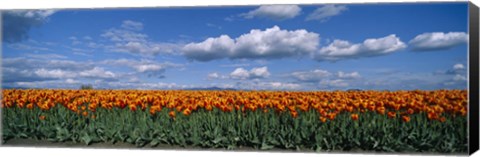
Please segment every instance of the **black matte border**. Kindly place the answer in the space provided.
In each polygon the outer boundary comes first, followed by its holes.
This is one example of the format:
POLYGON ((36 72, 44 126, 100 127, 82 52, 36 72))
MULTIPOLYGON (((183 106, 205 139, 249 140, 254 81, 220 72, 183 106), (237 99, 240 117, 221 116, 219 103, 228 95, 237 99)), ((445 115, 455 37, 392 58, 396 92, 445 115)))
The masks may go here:
POLYGON ((479 111, 480 113, 479 106, 479 46, 479 9, 476 5, 469 1, 469 63, 469 107, 468 105, 469 113, 469 154, 471 155, 479 149, 479 111))

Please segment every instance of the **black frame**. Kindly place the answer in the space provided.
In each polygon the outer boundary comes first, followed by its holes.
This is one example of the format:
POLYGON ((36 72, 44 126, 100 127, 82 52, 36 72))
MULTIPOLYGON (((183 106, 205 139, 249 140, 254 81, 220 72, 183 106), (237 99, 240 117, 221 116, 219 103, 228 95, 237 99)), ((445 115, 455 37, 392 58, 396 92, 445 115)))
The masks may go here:
POLYGON ((479 150, 479 117, 479 82, 479 21, 479 9, 476 5, 469 1, 469 63, 469 107, 468 105, 469 111, 469 125, 468 123, 469 129, 469 154, 471 155, 475 152, 479 150))

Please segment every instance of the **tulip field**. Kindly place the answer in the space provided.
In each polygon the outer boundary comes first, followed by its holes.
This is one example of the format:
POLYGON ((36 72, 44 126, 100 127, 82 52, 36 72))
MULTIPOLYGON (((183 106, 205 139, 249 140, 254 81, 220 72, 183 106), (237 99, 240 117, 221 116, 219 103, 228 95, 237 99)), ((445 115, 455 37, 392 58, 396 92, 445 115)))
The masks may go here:
POLYGON ((133 146, 142 147, 158 147, 168 145, 190 148, 201 148, 234 149, 251 148, 261 150, 338 151, 417 152, 452 153, 466 153, 468 148, 467 125, 467 106, 468 102, 466 90, 450 90, 374 91, 205 91, 183 90, 100 90, 8 89, 2 91, 1 107, 2 111, 2 141, 7 144, 9 140, 21 139, 44 140, 54 142, 71 142, 89 145, 93 143, 129 143, 133 146))

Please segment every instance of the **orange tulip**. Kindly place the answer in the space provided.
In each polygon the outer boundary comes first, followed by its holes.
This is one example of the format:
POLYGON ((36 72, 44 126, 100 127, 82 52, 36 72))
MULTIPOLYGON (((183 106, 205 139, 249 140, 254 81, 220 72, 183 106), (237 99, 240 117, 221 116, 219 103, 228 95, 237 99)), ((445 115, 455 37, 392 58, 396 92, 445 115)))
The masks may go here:
POLYGON ((191 110, 187 108, 188 109, 185 109, 182 113, 187 116, 189 116, 191 114, 191 110))
POLYGON ((411 120, 409 116, 402 116, 402 120, 405 122, 409 122, 411 120))
POLYGON ((427 114, 427 118, 431 120, 434 120, 438 118, 438 115, 432 112, 431 112, 427 114))
POLYGON ((358 120, 359 116, 358 114, 351 114, 351 119, 355 121, 358 120))
POLYGON ((409 114, 413 114, 414 112, 414 110, 410 108, 407 110, 408 115, 409 114))
POLYGON ((40 121, 41 120, 45 120, 46 118, 46 116, 42 115, 43 116, 39 116, 40 121))
POLYGON ((394 112, 388 112, 388 117, 391 118, 395 118, 396 117, 396 113, 394 112))
POLYGON ((378 107, 377 110, 378 113, 381 114, 385 114, 385 109, 386 111, 385 107, 378 107))
POLYGON ((330 120, 334 120, 336 116, 336 114, 334 113, 330 113, 329 112, 328 117, 330 120))
POLYGON ((298 112, 296 111, 291 111, 290 113, 293 118, 297 118, 298 114, 298 112))
POLYGON ((33 105, 34 104, 30 103, 26 106, 28 109, 33 109, 33 105))
POLYGON ((132 105, 128 105, 130 110, 132 111, 136 111, 137 110, 137 106, 133 104, 132 105))
POLYGON ((446 118, 444 117, 442 117, 438 120, 443 123, 446 121, 446 118))
POLYGON ((325 123, 327 119, 324 117, 320 117, 320 121, 323 123, 325 123))
POLYGON ((170 110, 169 115, 171 118, 175 118, 176 117, 175 112, 176 111, 171 111, 170 110))

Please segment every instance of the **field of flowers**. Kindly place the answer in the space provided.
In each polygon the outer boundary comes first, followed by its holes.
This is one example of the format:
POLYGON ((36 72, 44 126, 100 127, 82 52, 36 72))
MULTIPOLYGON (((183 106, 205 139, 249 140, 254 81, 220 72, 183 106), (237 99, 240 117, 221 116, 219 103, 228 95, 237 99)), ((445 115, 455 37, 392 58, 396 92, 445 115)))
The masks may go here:
POLYGON ((468 147, 467 126, 467 90, 403 91, 317 91, 313 92, 287 91, 203 91, 169 90, 156 91, 140 90, 21 90, 10 89, 2 91, 2 136, 3 142, 13 139, 33 139, 60 142, 69 141, 86 143, 114 143, 119 142, 130 143, 140 147, 163 144, 187 147, 235 149, 245 147, 260 149, 274 149, 329 151, 337 150, 341 151, 358 150, 396 152, 467 152, 468 147))

